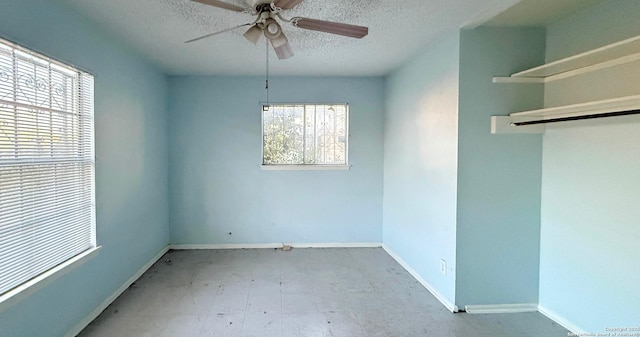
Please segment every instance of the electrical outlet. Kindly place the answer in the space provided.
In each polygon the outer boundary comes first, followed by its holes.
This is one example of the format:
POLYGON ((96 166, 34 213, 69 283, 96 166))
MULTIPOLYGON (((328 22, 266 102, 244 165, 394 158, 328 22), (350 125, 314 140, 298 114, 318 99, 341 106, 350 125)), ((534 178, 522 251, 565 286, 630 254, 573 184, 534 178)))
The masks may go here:
POLYGON ((440 272, 444 275, 446 276, 446 269, 447 269, 446 265, 446 261, 443 259, 441 259, 440 264, 440 272))

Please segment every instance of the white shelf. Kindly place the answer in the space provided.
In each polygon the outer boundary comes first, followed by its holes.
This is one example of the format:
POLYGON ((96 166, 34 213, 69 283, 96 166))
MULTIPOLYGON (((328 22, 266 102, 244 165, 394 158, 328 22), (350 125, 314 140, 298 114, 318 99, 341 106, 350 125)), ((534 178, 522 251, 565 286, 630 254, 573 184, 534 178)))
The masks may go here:
POLYGON ((598 70, 640 60, 640 35, 632 38, 589 51, 513 74, 509 77, 495 77, 493 83, 544 83, 562 79, 598 70))
POLYGON ((491 121, 491 134, 515 134, 544 133, 545 129, 544 122, 549 122, 560 121, 566 118, 573 119, 578 119, 581 117, 607 117, 603 115, 640 110, 640 95, 630 96, 589 102, 527 111, 512 113, 507 116, 492 116, 491 121), (539 122, 535 124, 516 126, 516 123, 522 123, 524 122, 539 122))
POLYGON ((595 116, 610 113, 623 111, 636 110, 640 110, 640 95, 630 96, 589 102, 549 108, 512 113, 509 115, 514 122, 522 121, 541 120, 546 120, 562 118, 589 116, 595 116))
MULTIPOLYGON (((602 117, 617 116, 629 114, 636 114, 640 109, 640 95, 635 95, 597 101, 511 113, 507 116, 493 116, 491 122, 491 132, 495 134, 522 133, 544 133, 544 123, 602 117)), ((537 83, 542 84, 624 64, 640 60, 640 36, 631 38, 553 62, 515 73, 508 77, 493 77, 493 83, 537 83)))

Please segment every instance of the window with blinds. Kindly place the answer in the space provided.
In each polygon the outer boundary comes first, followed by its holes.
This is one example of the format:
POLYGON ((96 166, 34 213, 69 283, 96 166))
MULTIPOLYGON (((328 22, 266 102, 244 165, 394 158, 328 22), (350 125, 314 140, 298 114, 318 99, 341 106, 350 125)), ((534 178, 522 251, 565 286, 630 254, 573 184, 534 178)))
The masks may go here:
POLYGON ((0 296, 95 246, 94 165, 93 107, 93 77, 89 74, 0 39, 0 296))

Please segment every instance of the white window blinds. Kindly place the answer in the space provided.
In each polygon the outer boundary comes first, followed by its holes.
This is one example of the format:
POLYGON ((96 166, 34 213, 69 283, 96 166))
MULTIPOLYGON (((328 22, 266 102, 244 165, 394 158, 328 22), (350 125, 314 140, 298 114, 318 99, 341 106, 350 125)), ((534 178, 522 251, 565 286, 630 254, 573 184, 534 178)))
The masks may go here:
POLYGON ((94 165, 93 107, 93 79, 91 75, 0 39, 0 295, 5 293, 79 254, 95 246, 94 165))

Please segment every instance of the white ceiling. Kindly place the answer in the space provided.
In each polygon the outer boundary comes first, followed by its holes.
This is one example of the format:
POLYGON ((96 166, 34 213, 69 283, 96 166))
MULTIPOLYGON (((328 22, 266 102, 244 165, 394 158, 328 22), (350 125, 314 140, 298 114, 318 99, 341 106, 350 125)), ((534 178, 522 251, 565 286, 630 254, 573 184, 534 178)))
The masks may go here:
MULTIPOLYGON (((369 35, 361 40, 301 29, 287 25, 282 25, 296 56, 286 60, 278 60, 271 49, 271 73, 281 75, 350 76, 385 75, 429 44, 465 25, 485 21, 519 1, 513 0, 306 0, 284 16, 301 16, 366 26, 370 27, 369 35)), ((246 27, 191 44, 183 44, 185 40, 252 21, 249 14, 233 12, 184 0, 60 0, 110 33, 119 37, 169 74, 176 75, 262 75, 265 71, 265 43, 251 44, 242 37, 246 27)), ((244 6, 244 0, 225 0, 236 5, 244 6)))

